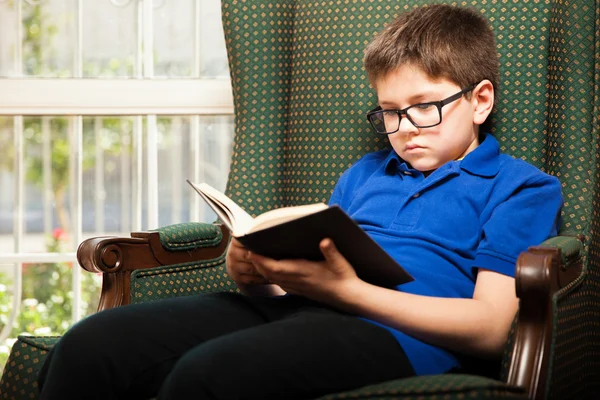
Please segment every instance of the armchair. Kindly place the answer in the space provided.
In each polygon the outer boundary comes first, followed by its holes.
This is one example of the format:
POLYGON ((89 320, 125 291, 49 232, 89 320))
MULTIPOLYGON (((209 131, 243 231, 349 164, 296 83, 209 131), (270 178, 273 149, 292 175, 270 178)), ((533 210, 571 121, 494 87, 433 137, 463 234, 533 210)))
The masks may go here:
MULTIPOLYGON (((485 375, 481 364, 461 373, 397 380, 324 397, 328 399, 500 398, 593 399, 600 391, 600 249, 596 214, 600 205, 598 165, 599 99, 598 0, 577 2, 515 0, 468 2, 483 11, 494 27, 501 61, 500 103, 495 107, 494 132, 505 151, 530 162, 562 179, 564 195, 563 232, 574 231, 580 235, 560 235, 520 255, 516 267, 516 290, 521 302, 503 358, 485 375)), ((223 0, 222 10, 234 95, 236 124, 235 143, 226 193, 254 215, 279 206, 326 201, 340 173, 365 153, 387 146, 385 140, 371 134, 363 113, 376 103, 361 66, 363 48, 383 25, 400 11, 429 1, 357 0, 297 1, 223 0)), ((131 238, 94 238, 81 243, 77 257, 83 269, 104 274, 100 309, 159 298, 186 295, 197 292, 237 290, 225 273, 224 256, 229 237, 227 230, 217 225, 189 223, 162 228, 152 232, 133 233, 131 238)), ((14 346, 0 385, 0 399, 37 399, 35 377, 45 355, 58 338, 20 337, 14 346)))

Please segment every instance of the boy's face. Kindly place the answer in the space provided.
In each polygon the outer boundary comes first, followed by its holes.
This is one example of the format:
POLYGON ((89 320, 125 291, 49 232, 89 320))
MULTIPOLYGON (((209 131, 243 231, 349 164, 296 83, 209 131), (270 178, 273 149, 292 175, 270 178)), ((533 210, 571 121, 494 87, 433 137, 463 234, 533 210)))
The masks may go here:
MULTIPOLYGON (((425 173, 435 170, 449 161, 461 158, 473 150, 479 145, 478 136, 479 127, 476 114, 477 102, 475 96, 470 100, 463 96, 457 100, 446 105, 442 109, 442 120, 439 125, 427 128, 417 128, 404 116, 401 120, 399 130, 389 135, 389 139, 396 153, 414 168, 425 173)), ((402 109, 418 103, 439 101, 455 94, 463 89, 454 83, 446 79, 433 80, 419 68, 408 65, 404 65, 398 69, 389 73, 375 82, 379 105, 384 109, 402 109)))

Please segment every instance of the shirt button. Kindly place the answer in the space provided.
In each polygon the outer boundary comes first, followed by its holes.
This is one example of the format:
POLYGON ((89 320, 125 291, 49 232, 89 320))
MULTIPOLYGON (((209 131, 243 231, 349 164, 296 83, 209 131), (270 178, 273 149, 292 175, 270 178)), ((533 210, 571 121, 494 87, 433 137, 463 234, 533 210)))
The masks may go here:
POLYGON ((413 174, 409 171, 404 171, 403 173, 406 175, 411 175, 413 174))
POLYGON ((414 198, 418 198, 420 195, 420 193, 417 193, 412 196, 414 198))

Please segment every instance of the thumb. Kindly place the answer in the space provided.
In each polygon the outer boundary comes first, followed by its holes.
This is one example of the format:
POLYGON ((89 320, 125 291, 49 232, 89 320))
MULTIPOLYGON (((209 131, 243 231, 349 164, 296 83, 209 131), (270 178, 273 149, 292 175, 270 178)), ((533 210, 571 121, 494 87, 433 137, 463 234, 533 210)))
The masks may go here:
POLYGON ((338 250, 333 241, 329 238, 324 238, 320 243, 320 249, 327 262, 331 264, 337 264, 340 262, 347 262, 340 252, 338 250))

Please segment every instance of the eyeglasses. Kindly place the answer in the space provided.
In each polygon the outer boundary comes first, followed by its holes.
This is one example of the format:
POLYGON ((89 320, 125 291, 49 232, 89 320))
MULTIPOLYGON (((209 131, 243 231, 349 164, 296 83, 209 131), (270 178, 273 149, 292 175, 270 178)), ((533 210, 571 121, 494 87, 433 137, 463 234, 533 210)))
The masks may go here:
POLYGON ((378 134, 391 134, 399 131, 402 116, 405 116, 416 128, 427 128, 439 125, 442 121, 442 107, 457 100, 467 93, 475 88, 476 84, 470 86, 447 98, 440 101, 415 104, 401 110, 393 109, 386 110, 378 107, 367 113, 367 119, 378 134))

